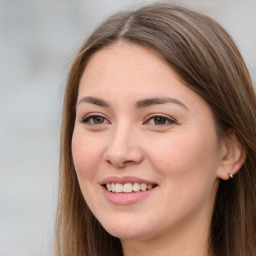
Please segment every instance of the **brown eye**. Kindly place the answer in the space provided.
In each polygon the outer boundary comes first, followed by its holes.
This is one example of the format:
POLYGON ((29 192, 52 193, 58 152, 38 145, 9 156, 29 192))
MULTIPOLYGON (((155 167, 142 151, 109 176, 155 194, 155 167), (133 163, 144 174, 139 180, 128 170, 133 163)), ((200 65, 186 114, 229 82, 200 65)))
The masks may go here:
POLYGON ((105 119, 104 118, 100 116, 97 116, 92 118, 94 124, 103 124, 105 119))
POLYGON ((176 122, 172 119, 170 117, 158 115, 154 115, 156 116, 153 116, 146 121, 146 125, 147 124, 158 126, 165 126, 175 124, 176 122))
POLYGON ((157 125, 162 125, 166 124, 167 120, 166 118, 160 117, 154 117, 153 120, 154 120, 154 124, 157 125))
POLYGON ((95 115, 90 115, 92 116, 88 116, 84 118, 82 118, 84 119, 80 122, 88 124, 89 125, 98 125, 107 124, 109 123, 107 119, 101 116, 95 115))

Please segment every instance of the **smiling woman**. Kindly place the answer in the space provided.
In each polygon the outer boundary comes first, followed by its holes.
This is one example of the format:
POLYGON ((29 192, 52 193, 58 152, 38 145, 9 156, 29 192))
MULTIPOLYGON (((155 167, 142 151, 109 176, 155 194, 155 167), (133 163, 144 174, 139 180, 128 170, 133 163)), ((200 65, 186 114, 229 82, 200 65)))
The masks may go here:
POLYGON ((253 256, 256 252, 255 200, 256 124, 256 97, 247 69, 236 47, 227 33, 213 20, 192 10, 172 4, 154 4, 132 12, 119 13, 111 17, 96 30, 82 47, 71 69, 66 89, 63 115, 58 216, 56 228, 56 255, 89 256, 118 255, 131 256, 135 255, 220 256, 253 256))

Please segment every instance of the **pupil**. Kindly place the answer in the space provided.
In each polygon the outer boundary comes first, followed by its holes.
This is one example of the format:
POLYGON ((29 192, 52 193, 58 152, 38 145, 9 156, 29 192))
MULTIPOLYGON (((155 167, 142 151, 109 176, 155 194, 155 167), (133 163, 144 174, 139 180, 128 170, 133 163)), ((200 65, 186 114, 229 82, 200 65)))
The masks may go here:
POLYGON ((94 117, 94 123, 99 124, 103 123, 103 118, 101 117, 94 117))
POLYGON ((165 119, 161 117, 156 117, 155 120, 155 124, 165 124, 165 119))

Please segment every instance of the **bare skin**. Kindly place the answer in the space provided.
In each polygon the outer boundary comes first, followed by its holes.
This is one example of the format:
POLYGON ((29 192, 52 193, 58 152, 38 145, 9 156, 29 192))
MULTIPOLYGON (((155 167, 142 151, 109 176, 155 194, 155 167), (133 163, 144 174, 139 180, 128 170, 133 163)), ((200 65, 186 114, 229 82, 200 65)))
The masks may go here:
POLYGON ((240 145, 235 135, 230 133, 220 142, 217 137, 213 114, 208 104, 200 96, 184 85, 172 69, 151 50, 135 45, 124 43, 118 43, 97 52, 88 63, 81 80, 79 90, 76 119, 72 143, 72 152, 79 182, 84 198, 95 216, 109 233, 120 238, 125 256, 143 255, 180 256, 209 256, 208 247, 209 230, 215 197, 220 179, 228 179, 228 172, 236 173, 241 165, 242 153, 240 145), (154 188, 147 193, 139 192, 142 196, 138 199, 134 198, 135 193, 113 192, 107 190, 105 180, 126 184, 131 183, 131 179, 142 180, 154 188))

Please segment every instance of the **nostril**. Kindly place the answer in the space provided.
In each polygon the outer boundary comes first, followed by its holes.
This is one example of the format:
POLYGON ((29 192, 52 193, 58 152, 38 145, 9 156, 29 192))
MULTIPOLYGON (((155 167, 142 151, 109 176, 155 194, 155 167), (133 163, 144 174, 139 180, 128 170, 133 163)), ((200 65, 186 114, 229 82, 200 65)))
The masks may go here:
POLYGON ((107 163, 114 166, 118 168, 122 168, 125 167, 125 163, 121 163, 112 161, 110 160, 106 160, 107 163))
POLYGON ((131 165, 136 164, 136 162, 131 160, 129 160, 121 162, 116 161, 106 160, 107 163, 112 165, 119 169, 121 169, 131 165))

